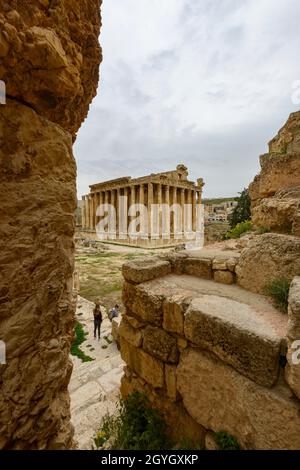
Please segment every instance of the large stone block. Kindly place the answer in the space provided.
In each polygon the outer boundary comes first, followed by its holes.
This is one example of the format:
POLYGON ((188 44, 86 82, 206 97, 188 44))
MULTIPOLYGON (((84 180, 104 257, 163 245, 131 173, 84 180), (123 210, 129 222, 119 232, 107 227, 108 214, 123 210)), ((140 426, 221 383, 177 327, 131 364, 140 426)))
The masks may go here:
POLYGON ((217 282, 229 285, 234 283, 234 278, 233 273, 227 270, 216 270, 218 271, 214 271, 214 281, 217 282))
POLYGON ((171 265, 168 261, 164 260, 154 257, 144 258, 132 261, 125 263, 122 267, 122 274, 126 281, 131 282, 137 284, 159 277, 161 277, 170 273, 171 273, 171 265))
POLYGON ((155 390, 138 378, 129 378, 124 375, 121 380, 121 393, 123 398, 125 398, 134 391, 138 391, 146 394, 150 401, 153 407, 157 408, 164 416, 167 426, 167 431, 169 436, 174 443, 182 446, 182 442, 187 441, 188 443, 196 448, 204 446, 204 438, 206 430, 191 417, 187 412, 181 402, 170 400, 166 395, 164 390, 157 389, 155 390))
POLYGON ((184 324, 184 312, 188 306, 188 302, 183 295, 177 295, 165 300, 163 304, 163 328, 167 331, 173 333, 177 333, 183 336, 184 324))
POLYGON ((268 233, 263 235, 255 237, 250 243, 248 247, 242 253, 236 268, 237 278, 237 283, 246 289, 256 292, 264 293, 266 285, 275 278, 287 278, 291 280, 300 273, 300 238, 294 236, 272 233, 268 233))
POLYGON ((175 365, 166 364, 165 367, 165 379, 167 394, 168 396, 172 401, 176 401, 179 397, 179 395, 177 389, 177 385, 176 372, 177 366, 175 365))
POLYGON ((178 360, 178 354, 177 343, 176 338, 173 337, 160 328, 149 326, 147 326, 143 333, 143 349, 153 356, 156 357, 164 362, 176 363, 178 360))
POLYGON ((188 349, 181 356, 180 363, 177 369, 177 387, 183 399, 184 406, 190 415, 201 425, 214 431, 226 431, 235 437, 244 448, 251 449, 300 449, 300 404, 292 397, 288 388, 283 384, 278 385, 274 388, 267 389, 246 378, 208 353, 194 349, 188 349))
POLYGON ((203 258, 196 258, 188 257, 184 262, 184 273, 206 279, 212 279, 212 261, 211 259, 203 258))
POLYGON ((143 321, 159 326, 161 326, 163 318, 163 310, 162 308, 164 296, 160 295, 155 295, 147 285, 147 283, 140 285, 133 285, 127 282, 124 282, 123 289, 122 298, 128 314, 132 314, 143 321))
POLYGON ((267 386, 271 386, 276 382, 278 374, 281 344, 281 337, 269 326, 259 318, 259 314, 251 307, 245 304, 225 298, 211 295, 205 295, 192 301, 186 313, 184 329, 186 338, 196 345, 211 351, 221 359, 247 377, 260 384, 267 386))
POLYGON ((127 342, 136 347, 140 347, 142 344, 142 334, 141 330, 133 328, 123 317, 118 330, 119 337, 120 336, 126 340, 127 342))
POLYGON ((122 358, 131 369, 154 388, 160 388, 164 387, 164 364, 160 361, 139 348, 134 347, 121 337, 120 340, 121 350, 121 354, 122 358))
POLYGON ((300 399, 300 277, 295 277, 291 285, 289 295, 289 305, 288 314, 289 318, 287 332, 288 347, 287 358, 288 363, 285 369, 285 378, 290 387, 298 398, 300 399))

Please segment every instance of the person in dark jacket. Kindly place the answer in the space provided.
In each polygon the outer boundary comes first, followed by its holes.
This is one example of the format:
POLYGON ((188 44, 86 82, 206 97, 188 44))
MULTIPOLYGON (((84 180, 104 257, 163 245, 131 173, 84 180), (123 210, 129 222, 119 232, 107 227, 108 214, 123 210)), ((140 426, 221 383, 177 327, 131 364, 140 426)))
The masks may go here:
POLYGON ((100 340, 100 329, 102 321, 102 316, 100 304, 99 302, 96 302, 95 305, 93 312, 94 318, 94 337, 96 340, 96 334, 98 331, 98 340, 100 340))

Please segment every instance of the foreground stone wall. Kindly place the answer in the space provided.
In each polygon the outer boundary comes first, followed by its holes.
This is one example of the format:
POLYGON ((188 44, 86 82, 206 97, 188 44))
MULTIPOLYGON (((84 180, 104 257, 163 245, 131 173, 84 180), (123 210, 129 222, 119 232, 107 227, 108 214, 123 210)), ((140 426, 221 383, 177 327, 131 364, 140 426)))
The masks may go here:
POLYGON ((250 185, 249 189, 251 200, 252 221, 254 226, 268 229, 275 232, 288 233, 295 235, 300 236, 300 111, 291 114, 288 120, 278 134, 269 144, 269 153, 260 157, 261 171, 250 185))
MULTIPOLYGON (((242 305, 230 299, 213 295, 203 295, 194 299, 191 291, 184 292, 175 286, 174 278, 190 270, 190 274, 212 283, 212 265, 222 268, 220 260, 209 260, 178 254, 126 263, 123 267, 124 279, 123 300, 126 311, 114 336, 119 340, 122 358, 127 364, 122 380, 121 391, 124 397, 135 390, 145 392, 153 404, 164 413, 171 437, 178 442, 188 438, 194 445, 210 448, 215 446, 212 432, 226 431, 235 437, 244 449, 300 449, 300 432, 299 371, 291 359, 292 343, 299 333, 299 278, 295 278, 289 301, 288 339, 282 333, 276 334, 273 328, 265 330, 253 323, 244 324, 240 312, 242 305), (288 347, 286 378, 281 364, 286 353, 286 343, 288 347)), ((248 311, 246 315, 254 320, 255 312, 248 311)), ((229 259, 224 259, 222 267, 226 269, 229 259)), ((216 269, 222 272, 233 272, 228 270, 216 269)))
POLYGON ((70 420, 68 385, 72 369, 69 354, 73 328, 74 300, 72 286, 74 242, 74 212, 76 208, 76 166, 71 147, 77 131, 88 110, 89 104, 96 91, 101 53, 98 43, 100 24, 100 0, 86 0, 79 2, 72 0, 38 1, 22 2, 17 0, 0 4, 0 79, 6 82, 7 104, 0 106, 0 180, 1 184, 0 273, 1 310, 0 319, 0 339, 6 342, 6 365, 0 365, 0 449, 65 449, 73 446, 73 431, 70 420))

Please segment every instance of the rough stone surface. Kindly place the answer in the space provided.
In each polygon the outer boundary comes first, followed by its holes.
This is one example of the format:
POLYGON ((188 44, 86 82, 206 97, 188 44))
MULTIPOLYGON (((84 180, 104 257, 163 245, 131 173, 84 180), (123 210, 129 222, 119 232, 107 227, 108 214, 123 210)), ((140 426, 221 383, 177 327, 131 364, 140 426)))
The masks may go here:
POLYGON ((236 269, 237 277, 237 283, 246 289, 256 292, 264 293, 266 285, 275 278, 281 278, 285 277, 290 280, 300 273, 300 238, 293 236, 281 234, 274 234, 268 233, 263 235, 255 237, 250 243, 247 249, 242 252, 236 269))
POLYGON ((234 282, 234 277, 232 272, 228 271, 220 270, 216 270, 218 271, 214 271, 214 281, 217 282, 225 284, 233 284, 234 282))
POLYGON ((299 198, 300 176, 300 112, 296 112, 291 114, 288 120, 278 134, 269 144, 269 153, 260 157, 261 170, 249 187, 251 200, 252 220, 254 226, 267 228, 275 231, 299 235, 300 231, 299 216, 300 218, 299 198))
POLYGON ((122 338, 120 339, 121 349, 121 356, 124 361, 128 364, 131 369, 143 379, 150 384, 155 388, 162 388, 164 385, 164 367, 163 363, 150 355, 141 349, 133 346, 126 341, 122 338))
POLYGON ((173 401, 177 400, 179 396, 177 389, 176 370, 177 369, 176 365, 165 364, 165 379, 167 394, 169 398, 173 401))
POLYGON ((73 285, 74 215, 76 207, 76 167, 72 152, 72 142, 79 127, 86 115, 90 101, 95 94, 98 82, 98 70, 101 57, 97 39, 100 27, 100 1, 88 0, 77 2, 70 0, 57 0, 53 2, 34 0, 30 2, 12 0, 0 4, 0 79, 6 82, 7 104, 0 107, 0 177, 1 184, 0 275, 1 318, 0 339, 7 342, 7 365, 0 366, 1 393, 0 398, 0 449, 66 449, 72 446, 73 429, 70 423, 69 398, 67 390, 72 368, 69 358, 69 352, 73 329, 75 304, 72 289, 73 285))
POLYGON ((226 431, 235 437, 242 446, 249 449, 300 449, 300 408, 299 403, 292 397, 290 391, 283 383, 271 389, 264 388, 244 377, 209 354, 195 349, 187 349, 181 356, 180 362, 177 371, 177 387, 183 399, 184 406, 189 413, 199 424, 215 432, 226 431))
POLYGON ((136 347, 140 347, 142 344, 142 332, 139 330, 134 328, 123 318, 120 324, 118 332, 119 336, 120 336, 126 340, 127 342, 136 347))
POLYGON ((185 260, 184 265, 184 273, 191 275, 197 276, 206 279, 211 279, 212 277, 212 263, 211 259, 202 258, 195 258, 189 257, 185 260))
POLYGON ((77 2, 73 0, 57 0, 50 5, 48 1, 42 2, 38 0, 27 2, 12 0, 8 2, 2 2, 0 9, 1 38, 0 43, 1 64, 0 69, 0 79, 5 81, 8 95, 18 101, 26 104, 48 120, 57 123, 66 130, 75 135, 83 120, 87 115, 89 104, 96 93, 99 74, 99 64, 101 60, 101 52, 98 42, 100 19, 100 0, 86 0, 82 2, 77 2))
POLYGON ((295 277, 291 285, 289 295, 289 305, 288 314, 289 318, 287 332, 288 347, 287 358, 288 363, 285 369, 285 378, 290 387, 298 398, 300 399, 300 277, 295 277))
POLYGON ((138 378, 129 378, 123 375, 121 383, 121 393, 124 398, 134 391, 145 392, 153 406, 161 411, 166 421, 168 433, 173 442, 177 442, 181 448, 183 441, 187 441, 195 447, 203 446, 206 430, 191 417, 184 408, 181 402, 174 402, 167 397, 164 390, 155 390, 144 383, 138 378))
POLYGON ((152 258, 145 258, 133 261, 126 263, 122 266, 122 273, 125 280, 138 284, 149 280, 169 274, 171 271, 171 265, 168 261, 164 261, 154 257, 152 258))
POLYGON ((166 300, 163 305, 163 327, 166 331, 183 335, 184 327, 184 313, 187 307, 185 297, 178 295, 180 296, 174 296, 166 300))
POLYGON ((215 439, 215 437, 213 432, 210 431, 206 433, 205 438, 205 449, 208 450, 219 450, 218 444, 217 443, 215 439))
POLYGON ((137 285, 135 286, 127 282, 124 282, 122 296, 124 305, 126 306, 126 313, 130 316, 136 316, 143 321, 159 326, 162 324, 163 316, 162 304, 164 299, 163 295, 157 295, 150 290, 151 284, 151 280, 149 284, 145 283, 142 285, 137 285))
POLYGON ((220 297, 205 295, 201 298, 193 300, 185 316, 185 337, 196 345, 209 350, 247 377, 264 386, 271 386, 276 382, 278 374, 280 352, 282 339, 272 328, 261 320, 259 314, 254 308, 242 303, 220 297))
POLYGON ((175 363, 178 362, 178 352, 176 339, 163 330, 157 327, 147 326, 143 332, 143 349, 150 354, 155 357, 165 362, 175 363))

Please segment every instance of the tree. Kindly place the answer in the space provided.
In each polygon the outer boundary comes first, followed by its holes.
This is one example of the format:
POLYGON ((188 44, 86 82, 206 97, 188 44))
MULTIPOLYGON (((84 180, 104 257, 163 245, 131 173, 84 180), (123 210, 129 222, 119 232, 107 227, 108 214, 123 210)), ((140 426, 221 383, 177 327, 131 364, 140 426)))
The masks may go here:
POLYGON ((245 187, 243 191, 239 193, 240 197, 238 199, 238 203, 229 217, 229 223, 231 228, 233 228, 239 223, 244 222, 251 219, 251 212, 250 205, 251 207, 251 202, 248 189, 246 188, 245 187))

